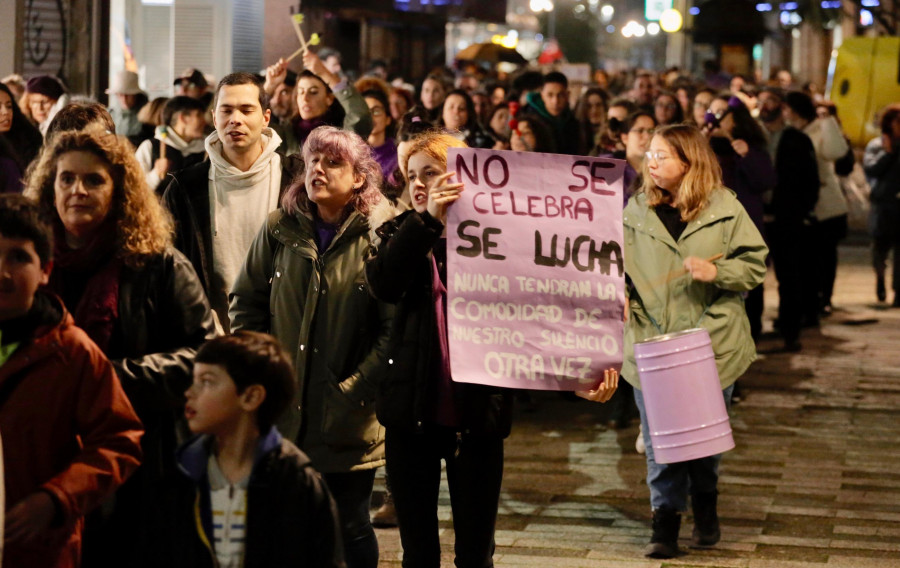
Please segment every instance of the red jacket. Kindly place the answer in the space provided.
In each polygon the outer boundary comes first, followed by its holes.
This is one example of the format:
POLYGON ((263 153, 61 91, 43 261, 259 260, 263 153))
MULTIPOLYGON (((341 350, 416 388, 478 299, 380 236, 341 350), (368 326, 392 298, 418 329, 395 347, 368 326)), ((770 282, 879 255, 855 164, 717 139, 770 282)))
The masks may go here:
MULTIPOLYGON (((143 429, 119 383, 112 366, 100 350, 74 322, 65 311, 58 323, 37 328, 34 339, 20 346, 0 369, 0 386, 16 376, 24 376, 0 409, 0 430, 3 436, 3 455, 5 466, 6 511, 35 491, 44 490, 52 494, 60 507, 60 522, 30 546, 7 546, 4 551, 5 565, 13 566, 68 568, 80 566, 82 517, 114 491, 139 466, 141 455, 139 442, 143 429)), ((61 309, 61 302, 54 296, 54 300, 61 309)))

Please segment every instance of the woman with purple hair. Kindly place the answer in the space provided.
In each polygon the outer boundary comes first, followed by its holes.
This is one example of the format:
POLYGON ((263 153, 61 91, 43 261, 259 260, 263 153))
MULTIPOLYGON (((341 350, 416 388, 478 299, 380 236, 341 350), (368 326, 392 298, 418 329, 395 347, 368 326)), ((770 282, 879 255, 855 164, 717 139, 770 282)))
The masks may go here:
POLYGON ((375 389, 388 363, 385 353, 393 310, 368 294, 363 258, 371 243, 370 218, 382 209, 381 171, 365 141, 353 132, 325 126, 315 129, 304 143, 302 154, 306 169, 285 193, 279 209, 270 214, 254 242, 229 298, 232 330, 246 329, 274 334, 295 358, 297 392, 286 416, 278 424, 279 430, 306 452, 326 480, 338 507, 348 567, 376 568, 378 561, 378 544, 369 519, 369 505, 376 469, 384 464, 384 430, 374 416, 375 389))

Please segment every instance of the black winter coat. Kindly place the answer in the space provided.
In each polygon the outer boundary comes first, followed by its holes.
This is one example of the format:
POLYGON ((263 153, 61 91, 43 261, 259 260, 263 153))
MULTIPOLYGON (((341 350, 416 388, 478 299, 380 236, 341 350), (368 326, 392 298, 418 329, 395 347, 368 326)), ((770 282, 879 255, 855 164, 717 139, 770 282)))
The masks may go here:
POLYGON ((187 438, 188 430, 183 417, 185 390, 191 385, 193 359, 198 347, 216 335, 213 315, 203 290, 188 260, 176 250, 171 249, 152 258, 140 269, 123 266, 120 273, 118 306, 119 316, 107 355, 113 364, 123 388, 145 428, 141 443, 144 455, 141 467, 102 508, 90 517, 85 535, 85 565, 100 564, 102 558, 133 566, 154 566, 153 554, 159 547, 159 540, 165 538, 172 511, 168 489, 175 472, 174 453, 180 442, 187 438))
MULTIPOLYGON (((308 457, 292 443, 283 439, 274 427, 257 443, 256 458, 247 489, 247 514, 245 534, 244 568, 285 568, 289 567, 340 568, 345 566, 336 506, 319 473, 314 470, 308 457)), ((174 568, 211 568, 216 565, 210 545, 213 541, 212 518, 207 468, 211 440, 206 436, 200 436, 181 449, 178 454, 180 474, 175 489, 178 501, 178 512, 171 520, 175 540, 170 547, 172 558, 162 566, 174 568)))
MULTIPOLYGON (((375 230, 382 242, 370 252, 366 267, 366 276, 372 293, 380 300, 397 305, 388 350, 391 362, 387 375, 380 383, 376 398, 376 415, 385 427, 416 429, 433 420, 436 397, 436 359, 439 355, 437 325, 434 309, 432 251, 444 228, 442 224, 426 213, 422 214, 409 210, 375 230)), ((461 409, 461 432, 508 436, 511 426, 512 397, 508 389, 463 383, 453 383, 457 408, 461 409)))
POLYGON ((776 225, 797 225, 810 216, 817 202, 820 182, 814 147, 808 136, 795 128, 785 127, 781 135, 774 162, 777 180, 773 193, 769 212, 774 216, 776 225))

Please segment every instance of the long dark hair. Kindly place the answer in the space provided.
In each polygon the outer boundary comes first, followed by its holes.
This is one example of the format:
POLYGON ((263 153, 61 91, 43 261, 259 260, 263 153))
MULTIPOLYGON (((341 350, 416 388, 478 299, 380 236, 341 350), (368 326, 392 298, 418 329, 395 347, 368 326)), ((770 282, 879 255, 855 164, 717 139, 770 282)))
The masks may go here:
POLYGON ((0 136, 8 142, 8 146, 11 151, 11 157, 17 164, 22 171, 35 159, 43 143, 43 138, 39 130, 32 124, 21 110, 15 97, 7 85, 0 83, 0 89, 8 95, 12 104, 13 119, 10 131, 0 134, 0 136))
POLYGON ((552 128, 542 117, 535 112, 529 111, 520 111, 515 117, 518 122, 526 122, 528 123, 535 138, 535 146, 531 151, 536 152, 549 153, 553 153, 557 151, 555 139, 552 128))
POLYGON ((675 106, 675 113, 670 123, 668 124, 679 124, 684 122, 684 112, 679 101, 677 96, 674 92, 666 91, 660 91, 654 101, 654 107, 659 104, 661 97, 667 97, 671 99, 675 106))
POLYGON ((726 94, 721 94, 713 98, 727 102, 728 104, 729 113, 733 116, 734 124, 734 129, 732 133, 732 138, 744 140, 750 146, 757 149, 765 149, 767 145, 767 138, 761 126, 752 116, 748 108, 737 97, 726 94))
POLYGON ((438 125, 442 127, 446 127, 443 117, 443 107, 446 106, 446 102, 449 97, 455 95, 463 98, 467 112, 467 121, 464 127, 467 130, 472 131, 478 127, 474 103, 470 95, 464 89, 455 89, 445 94, 444 102, 441 107, 441 114, 438 119, 438 125))
POLYGON ((579 132, 581 147, 587 151, 592 150, 598 140, 598 134, 602 134, 605 130, 607 125, 606 117, 609 103, 609 94, 602 87, 591 87, 582 94, 577 103, 575 109, 575 116, 579 126, 579 132), (594 95, 599 96, 602 101, 604 109, 603 116, 603 120, 598 126, 598 130, 594 131, 594 126, 590 123, 588 115, 588 99, 594 95))

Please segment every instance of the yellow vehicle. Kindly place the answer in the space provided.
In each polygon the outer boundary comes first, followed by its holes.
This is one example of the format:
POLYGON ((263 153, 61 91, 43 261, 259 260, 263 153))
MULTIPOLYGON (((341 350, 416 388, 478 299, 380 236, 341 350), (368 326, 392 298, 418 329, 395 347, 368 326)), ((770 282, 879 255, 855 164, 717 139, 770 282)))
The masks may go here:
POLYGON ((853 37, 845 40, 833 54, 829 69, 828 85, 826 91, 837 107, 844 131, 854 145, 863 146, 871 139, 881 134, 876 119, 877 114, 887 104, 900 102, 900 37, 853 37))

